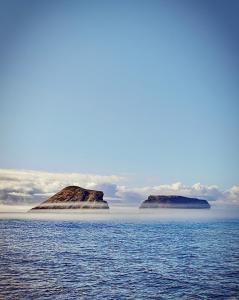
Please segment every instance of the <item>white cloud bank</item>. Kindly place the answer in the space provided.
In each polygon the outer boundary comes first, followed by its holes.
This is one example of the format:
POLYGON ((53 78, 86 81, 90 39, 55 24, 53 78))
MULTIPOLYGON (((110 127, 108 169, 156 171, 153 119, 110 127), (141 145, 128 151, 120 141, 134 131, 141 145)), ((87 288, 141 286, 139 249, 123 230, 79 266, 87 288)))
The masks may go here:
POLYGON ((106 176, 86 174, 74 173, 54 173, 34 171, 8 170, 4 169, 0 169, 0 203, 8 204, 13 203, 18 203, 22 202, 29 203, 38 202, 47 199, 51 195, 55 193, 65 187, 65 186, 74 185, 80 186, 86 188, 92 189, 99 185, 105 184, 106 186, 114 183, 118 183, 122 178, 118 176, 106 176))
POLYGON ((179 195, 195 197, 201 198, 218 203, 239 204, 239 186, 234 186, 227 190, 220 190, 218 186, 213 185, 209 186, 198 183, 191 186, 185 185, 179 182, 167 185, 149 186, 136 188, 132 188, 122 185, 123 178, 115 175, 109 176, 75 173, 54 173, 34 171, 27 171, 0 169, 0 203, 5 204, 38 203, 46 199, 50 196, 66 186, 71 185, 76 185, 86 188, 102 190, 105 195, 105 199, 113 203, 133 204, 137 205, 151 194, 179 195))

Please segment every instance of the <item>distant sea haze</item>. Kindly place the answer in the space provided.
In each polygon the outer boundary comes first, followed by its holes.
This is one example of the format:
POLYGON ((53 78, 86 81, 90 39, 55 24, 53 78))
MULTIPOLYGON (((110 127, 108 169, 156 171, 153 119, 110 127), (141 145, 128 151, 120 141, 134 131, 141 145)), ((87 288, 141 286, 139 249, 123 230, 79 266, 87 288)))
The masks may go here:
POLYGON ((95 209, 105 208, 102 204, 102 203, 93 202, 83 201, 69 201, 65 202, 47 203, 43 203, 37 206, 36 208, 39 209, 61 209, 92 209, 96 208, 95 209))

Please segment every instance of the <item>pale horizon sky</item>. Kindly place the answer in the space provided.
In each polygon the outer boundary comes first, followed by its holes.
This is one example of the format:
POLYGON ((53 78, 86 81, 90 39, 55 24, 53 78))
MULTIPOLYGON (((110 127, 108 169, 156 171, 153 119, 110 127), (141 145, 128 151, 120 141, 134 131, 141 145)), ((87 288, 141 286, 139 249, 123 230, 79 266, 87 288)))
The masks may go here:
POLYGON ((48 171, 52 172, 83 173, 124 176, 128 177, 132 186, 153 185, 180 182, 189 185, 199 182, 206 185, 218 185, 222 190, 239 184, 239 141, 238 137, 239 121, 239 38, 238 1, 191 1, 187 0, 151 1, 6 1, 0 2, 1 41, 0 54, 0 126, 1 132, 0 169, 48 171))

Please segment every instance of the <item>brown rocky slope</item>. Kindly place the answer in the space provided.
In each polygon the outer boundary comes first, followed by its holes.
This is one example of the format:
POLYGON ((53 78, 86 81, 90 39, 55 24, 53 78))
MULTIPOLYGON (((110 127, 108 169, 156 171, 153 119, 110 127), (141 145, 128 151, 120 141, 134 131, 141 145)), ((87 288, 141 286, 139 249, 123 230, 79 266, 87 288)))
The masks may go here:
POLYGON ((63 189, 51 197, 47 200, 33 208, 31 210, 42 209, 108 209, 109 207, 107 201, 103 200, 104 192, 100 191, 86 189, 76 186, 68 186, 63 189))

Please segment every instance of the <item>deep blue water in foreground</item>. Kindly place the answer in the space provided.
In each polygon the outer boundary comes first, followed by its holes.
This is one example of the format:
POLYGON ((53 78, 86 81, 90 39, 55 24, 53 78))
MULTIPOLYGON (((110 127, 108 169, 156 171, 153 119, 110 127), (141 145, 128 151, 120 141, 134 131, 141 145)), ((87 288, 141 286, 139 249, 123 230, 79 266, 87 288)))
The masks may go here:
POLYGON ((112 222, 67 221, 57 220, 7 220, 0 220, 0 299, 232 299, 239 299, 239 221, 233 220, 191 221, 136 222, 112 222))

